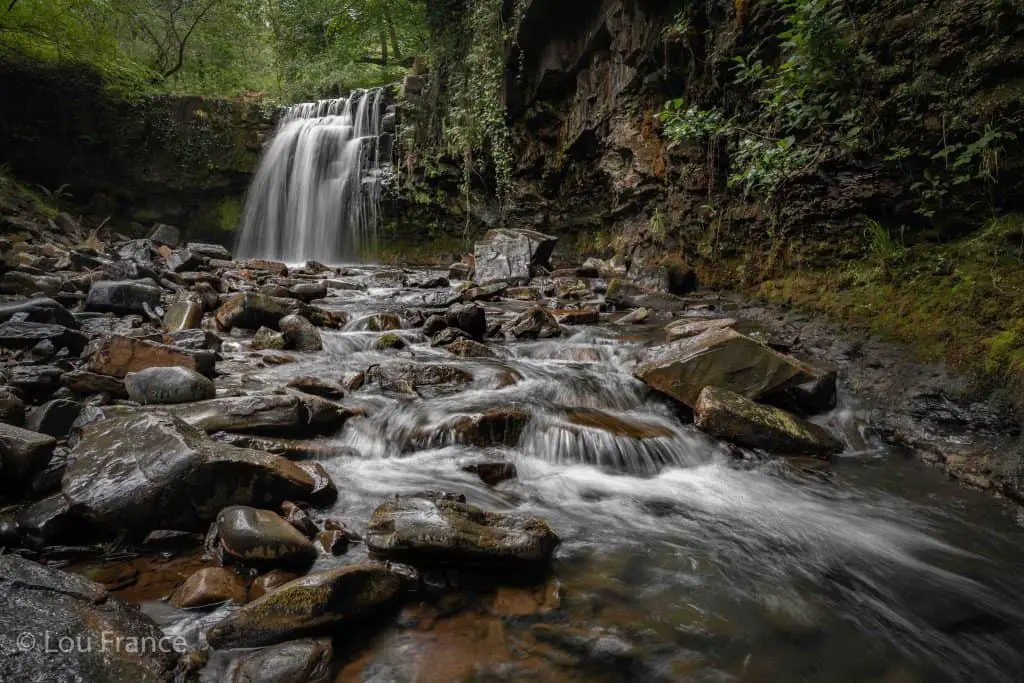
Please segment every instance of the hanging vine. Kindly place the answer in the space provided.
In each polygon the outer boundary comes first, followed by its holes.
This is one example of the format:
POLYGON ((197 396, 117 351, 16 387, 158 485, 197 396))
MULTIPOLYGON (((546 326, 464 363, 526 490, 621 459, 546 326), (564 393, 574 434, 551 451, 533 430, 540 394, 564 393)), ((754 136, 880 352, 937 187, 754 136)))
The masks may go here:
POLYGON ((474 176, 483 179, 493 175, 494 189, 503 215, 507 204, 512 186, 513 154, 507 116, 505 85, 505 69, 508 47, 517 39, 517 29, 528 0, 516 0, 507 26, 502 13, 503 0, 439 0, 428 11, 428 26, 434 38, 431 71, 429 139, 441 154, 460 160, 463 168, 462 189, 467 205, 467 224, 471 207, 471 192, 474 176))

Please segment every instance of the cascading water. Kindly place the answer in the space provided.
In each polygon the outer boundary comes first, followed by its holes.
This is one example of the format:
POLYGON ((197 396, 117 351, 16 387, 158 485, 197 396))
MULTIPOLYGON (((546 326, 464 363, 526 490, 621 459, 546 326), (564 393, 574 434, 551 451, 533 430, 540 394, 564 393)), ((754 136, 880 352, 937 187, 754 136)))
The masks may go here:
POLYGON ((374 246, 378 221, 382 171, 389 162, 389 137, 382 130, 385 88, 353 92, 349 97, 294 105, 286 110, 249 190, 235 253, 239 258, 265 258, 294 263, 310 260, 332 263, 359 261, 374 246))

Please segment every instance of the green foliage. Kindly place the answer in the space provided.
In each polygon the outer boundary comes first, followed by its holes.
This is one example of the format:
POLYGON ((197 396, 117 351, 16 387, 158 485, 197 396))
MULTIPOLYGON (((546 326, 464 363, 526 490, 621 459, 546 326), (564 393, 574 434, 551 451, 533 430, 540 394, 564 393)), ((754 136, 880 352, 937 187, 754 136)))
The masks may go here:
POLYGON ((907 252, 904 240, 904 228, 901 228, 899 235, 895 235, 878 221, 870 218, 865 218, 865 236, 868 246, 868 253, 870 258, 875 261, 882 271, 883 275, 887 278, 891 277, 893 267, 899 263, 903 262, 906 257, 907 252))
POLYGON ((663 134, 673 146, 683 142, 704 143, 713 137, 729 134, 729 123, 717 109, 703 110, 695 106, 686 107, 682 99, 668 101, 659 116, 663 126, 663 134))
POLYGON ((0 57, 90 64, 100 71, 109 85, 127 96, 161 91, 182 94, 229 95, 245 92, 264 92, 284 100, 307 99, 395 81, 409 64, 408 56, 424 52, 426 35, 422 15, 423 0, 21 0, 0 6, 0 57))

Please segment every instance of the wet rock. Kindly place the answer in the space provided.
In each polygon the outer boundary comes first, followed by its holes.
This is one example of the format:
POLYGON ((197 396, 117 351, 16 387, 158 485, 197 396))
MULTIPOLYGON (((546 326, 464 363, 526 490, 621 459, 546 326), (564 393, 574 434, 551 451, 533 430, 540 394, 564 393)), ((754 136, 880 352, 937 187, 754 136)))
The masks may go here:
POLYGON ((430 343, 432 347, 442 347, 447 346, 459 340, 468 341, 472 341, 471 336, 462 330, 454 327, 448 327, 433 335, 430 343))
POLYGON ((832 410, 837 406, 838 394, 837 383, 838 375, 836 371, 829 371, 821 374, 812 381, 791 387, 786 390, 787 397, 792 401, 797 411, 805 415, 812 415, 832 410))
POLYGON ((242 656, 232 661, 223 679, 224 683, 329 683, 333 650, 330 639, 315 640, 304 639, 285 643, 242 656))
POLYGON ((645 308, 639 308, 618 319, 618 324, 642 324, 646 322, 650 316, 651 312, 645 308))
POLYGON ((294 464, 309 476, 313 483, 312 489, 304 500, 318 507, 329 507, 337 501, 338 491, 336 486, 324 467, 319 461, 302 461, 294 464))
POLYGON ((669 342, 692 337, 700 335, 707 331, 728 328, 735 326, 738 321, 732 318, 712 318, 701 320, 689 320, 685 319, 673 322, 665 327, 667 338, 669 342))
POLYGON ((483 307, 473 303, 452 305, 445 314, 445 320, 449 327, 459 329, 465 332, 473 339, 477 341, 482 341, 486 335, 487 329, 486 313, 483 307))
POLYGON ((250 345, 253 350, 283 350, 286 346, 284 335, 267 327, 261 327, 256 332, 251 341, 250 345))
POLYGON ((825 456, 841 452, 844 446, 824 429, 780 409, 760 404, 734 392, 709 385, 701 392, 695 408, 696 417, 695 424, 702 431, 745 448, 757 448, 778 454, 801 454, 825 456))
POLYGON ((295 284, 288 288, 289 295, 294 298, 307 303, 318 299, 322 299, 326 297, 328 293, 327 287, 325 282, 302 282, 295 284))
POLYGON ((183 367, 205 375, 212 375, 215 367, 216 357, 211 351, 189 351, 175 347, 146 340, 117 335, 103 339, 89 359, 87 369, 93 373, 121 378, 132 372, 137 372, 154 367, 183 367))
POLYGON ((592 325, 600 323, 600 314, 597 308, 585 308, 580 310, 575 310, 559 311, 555 312, 555 316, 558 323, 568 325, 592 325))
POLYGON ((169 602, 174 607, 179 609, 210 606, 228 601, 244 604, 246 600, 246 588, 243 581, 235 572, 223 567, 207 567, 194 572, 172 595, 169 602))
POLYGON ((729 328, 724 328, 650 349, 642 358, 634 373, 636 377, 653 388, 691 407, 695 407, 701 390, 708 385, 730 390, 752 399, 789 386, 800 384, 813 379, 813 372, 805 365, 729 328))
POLYGON ((2 478, 3 487, 10 490, 17 490, 30 482, 33 475, 44 469, 53 455, 57 440, 52 436, 7 424, 0 423, 0 474, 2 478))
POLYGON ((596 272, 598 277, 607 278, 621 278, 626 276, 627 272, 627 268, 624 262, 618 256, 608 260, 604 260, 593 257, 589 257, 583 264, 582 268, 596 272))
POLYGON ((408 345, 405 340, 396 334, 392 333, 388 333, 378 338, 374 344, 374 348, 379 351, 390 350, 398 350, 405 349, 408 345))
POLYGON ((180 404, 213 399, 216 395, 215 385, 210 379, 190 369, 182 367, 152 367, 141 371, 127 374, 124 380, 125 387, 131 400, 143 405, 156 404, 180 404))
POLYGON ((284 519, 307 538, 312 539, 316 536, 318 529, 307 511, 300 505, 291 501, 284 501, 281 506, 281 512, 284 519))
POLYGON ((163 318, 163 329, 168 332, 174 332, 189 329, 199 328, 202 321, 203 305, 197 299, 190 298, 180 298, 169 306, 163 318))
POLYGON ((318 533, 316 537, 316 546, 322 554, 338 556, 344 554, 348 547, 349 540, 344 532, 337 530, 326 530, 318 533))
POLYGON ((88 293, 85 304, 86 310, 101 312, 111 312, 116 314, 145 313, 148 306, 152 311, 160 305, 162 290, 154 285, 151 280, 126 280, 122 281, 99 281, 93 284, 88 293))
POLYGON ((526 284, 532 276, 536 267, 548 267, 551 255, 557 242, 557 238, 529 230, 517 230, 495 229, 487 232, 484 237, 484 241, 475 245, 474 253, 475 263, 475 278, 481 285, 496 281, 507 281, 526 284))
POLYGON ((507 282, 496 282, 476 287, 472 287, 463 291, 460 298, 464 302, 489 301, 495 300, 499 298, 508 290, 509 286, 507 282))
POLYGON ((432 289, 445 288, 450 286, 450 282, 447 278, 440 276, 425 276, 408 280, 407 286, 422 289, 432 289))
POLYGON ((128 648, 101 647, 101 643, 122 642, 162 642, 163 633, 152 620, 108 595, 104 587, 76 575, 45 567, 14 555, 2 555, 0 559, 0 601, 5 606, 0 612, 0 639, 17 647, 16 653, 6 651, 0 659, 0 681, 131 681, 135 683, 155 683, 168 680, 171 676, 177 656, 175 652, 160 652, 158 648, 132 651, 128 648), (57 643, 91 643, 91 647, 58 647, 57 643), (18 639, 19 634, 32 634, 32 640, 18 639))
POLYGON ((421 328, 424 335, 428 337, 432 337, 442 330, 446 329, 449 326, 445 320, 444 316, 435 314, 428 317, 421 328))
POLYGON ((587 408, 573 408, 566 411, 566 419, 569 424, 603 431, 613 436, 641 440, 655 438, 670 438, 674 436, 674 431, 655 423, 633 418, 622 417, 602 410, 587 408))
POLYGON ((295 573, 280 569, 274 569, 256 578, 250 586, 249 596, 250 600, 255 600, 263 596, 300 577, 300 575, 295 573))
POLYGON ((244 506, 232 506, 221 511, 217 517, 216 524, 223 557, 250 564, 305 568, 315 560, 317 552, 312 542, 285 519, 273 512, 244 506))
POLYGON ((181 232, 179 228, 168 224, 156 223, 150 236, 149 240, 157 244, 165 245, 173 249, 177 248, 181 242, 181 232))
POLYGON ((479 415, 467 416, 459 416, 446 423, 425 439, 431 448, 453 444, 471 445, 483 448, 504 445, 512 448, 518 443, 522 433, 530 419, 530 413, 514 408, 493 408, 479 415))
POLYGON ((343 311, 332 311, 316 306, 310 305, 302 307, 303 315, 316 326, 331 329, 340 329, 347 325, 350 318, 348 313, 343 311))
POLYGON ((293 314, 280 319, 279 327, 284 338, 287 349, 304 352, 320 351, 324 347, 319 331, 310 321, 299 315, 293 314))
POLYGON ((450 365, 413 363, 391 363, 373 366, 365 372, 368 383, 376 384, 386 391, 408 394, 417 394, 420 389, 446 387, 453 389, 458 385, 468 384, 473 380, 472 375, 466 371, 450 365))
POLYGON ((349 392, 358 391, 364 384, 366 380, 366 376, 365 373, 357 371, 347 371, 339 378, 339 382, 344 389, 349 392))
POLYGON ((24 423, 26 411, 24 403, 20 397, 7 387, 0 387, 0 421, 9 424, 21 427, 24 423))
POLYGON ((518 339, 533 339, 559 337, 562 333, 562 328, 551 312, 539 306, 534 306, 513 320, 507 323, 502 329, 518 339))
POLYGON ((240 608, 208 632, 207 639, 211 646, 218 649, 267 645, 285 641, 323 629, 343 626, 351 628, 360 622, 378 615, 393 608, 401 590, 401 580, 382 566, 375 565, 353 565, 325 572, 315 573, 293 581, 240 608))
POLYGON ((188 271, 193 271, 201 267, 206 259, 197 253, 188 248, 179 248, 165 258, 167 268, 172 272, 177 273, 188 271))
POLYGON ((22 544, 32 547, 42 547, 50 545, 63 532, 70 516, 69 504, 63 494, 55 494, 34 502, 20 510, 17 515, 17 523, 22 544))
POLYGON ((269 432, 293 430, 308 430, 313 426, 328 428, 341 426, 351 413, 342 412, 342 407, 311 395, 295 394, 265 394, 249 396, 227 397, 167 407, 167 411, 179 417, 187 423, 206 432, 224 431, 233 432, 269 432))
POLYGON ((523 301, 535 301, 539 300, 544 296, 538 287, 524 286, 522 287, 510 287, 503 293, 503 298, 510 300, 523 301))
POLYGON ((403 327, 402 322, 399 316, 395 314, 377 314, 369 318, 366 324, 369 331, 380 332, 394 330, 399 330, 403 327))
POLYGON ((449 563, 460 566, 484 566, 509 568, 518 564, 543 564, 548 563, 560 539, 543 520, 512 513, 487 512, 467 503, 432 495, 418 496, 397 496, 385 502, 376 509, 369 523, 366 544, 373 553, 387 558, 412 563, 449 563))
POLYGON ((0 346, 13 349, 34 347, 41 342, 51 342, 56 349, 67 348, 72 354, 79 355, 88 342, 88 338, 78 330, 66 328, 62 325, 11 320, 0 324, 0 346))
POLYGON ((116 377, 85 371, 78 371, 65 374, 62 378, 62 383, 76 393, 86 395, 106 393, 119 398, 126 398, 127 394, 123 380, 116 377))
POLYGON ((472 279, 474 271, 473 267, 465 263, 458 262, 452 264, 449 268, 449 280, 464 281, 472 279))
POLYGON ((460 357, 483 358, 494 358, 498 356, 486 345, 469 339, 460 339, 445 345, 446 350, 460 357))
POLYGON ((345 394, 345 390, 338 384, 331 381, 309 376, 296 378, 288 383, 286 387, 295 389, 301 392, 328 399, 335 400, 343 398, 345 394))
POLYGON ((485 462, 468 465, 463 467, 463 471, 477 475, 481 481, 490 486, 495 486, 505 481, 516 478, 518 473, 515 464, 503 462, 485 462))
POLYGON ((608 285, 605 297, 607 303, 619 309, 645 307, 657 311, 681 311, 687 308, 686 300, 666 292, 652 292, 637 284, 627 280, 613 279, 608 285))
POLYGON ((214 317, 220 330, 228 331, 236 328, 258 330, 261 326, 279 330, 279 322, 285 317, 297 311, 299 304, 295 300, 252 293, 233 295, 223 302, 214 317))
POLYGON ((63 439, 68 435, 73 424, 82 410, 82 403, 67 399, 54 399, 34 409, 28 418, 26 427, 30 430, 51 436, 58 439, 63 439))
POLYGON ((215 311, 220 305, 220 296, 214 286, 206 282, 197 282, 193 287, 193 296, 200 302, 203 314, 215 311))
POLYGON ((8 378, 8 384, 19 391, 21 395, 33 400, 40 400, 50 397, 59 388, 63 374, 61 369, 52 365, 38 365, 34 366, 21 365, 11 368, 8 378))
POLYGON ((26 267, 22 265, 21 270, 4 273, 0 280, 0 292, 7 294, 16 294, 32 296, 42 296, 51 297, 55 296, 60 292, 62 284, 60 278, 41 275, 34 275, 23 271, 26 267))
POLYGON ((250 259, 241 264, 244 269, 251 270, 266 271, 273 275, 280 277, 287 276, 289 271, 287 265, 281 262, 274 261, 263 259, 250 259))
POLYGON ((306 500, 312 492, 315 482, 306 472, 287 460, 263 452, 238 448, 214 442, 201 432, 172 416, 156 413, 143 413, 107 419, 84 427, 80 438, 71 452, 62 487, 72 515, 106 533, 144 533, 154 528, 195 530, 212 521, 220 510, 231 505, 244 505, 277 507, 282 500, 306 500))
POLYGON ((194 329, 189 329, 170 333, 163 335, 163 342, 168 345, 187 350, 194 351, 206 350, 215 352, 219 352, 224 341, 214 333, 208 330, 194 329))
POLYGON ((564 300, 579 300, 588 298, 592 292, 589 284, 586 280, 582 280, 575 278, 554 278, 554 289, 555 297, 564 300))
POLYGON ((186 246, 193 252, 210 259, 216 259, 226 261, 230 261, 232 257, 231 252, 222 245, 205 243, 189 242, 186 246))
POLYGON ((0 321, 5 322, 16 316, 23 316, 25 321, 40 323, 60 325, 72 329, 79 329, 79 323, 75 316, 63 306, 55 300, 43 297, 31 299, 22 302, 14 303, 0 304, 0 321))

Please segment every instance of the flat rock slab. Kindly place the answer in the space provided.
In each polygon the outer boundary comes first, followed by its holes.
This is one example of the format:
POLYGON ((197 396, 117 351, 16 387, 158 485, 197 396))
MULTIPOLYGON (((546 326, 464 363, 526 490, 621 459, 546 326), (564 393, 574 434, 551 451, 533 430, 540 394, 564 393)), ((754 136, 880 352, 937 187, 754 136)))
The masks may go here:
POLYGON ((154 367, 184 367, 205 375, 212 375, 215 369, 216 357, 214 353, 207 351, 191 351, 151 341, 123 336, 111 336, 102 340, 94 353, 90 356, 87 368, 89 372, 124 379, 128 373, 138 372, 154 367))
POLYGON ((376 509, 369 523, 366 544, 373 553, 391 559, 417 564, 451 564, 457 566, 479 566, 502 567, 519 564, 541 565, 549 561, 560 540, 544 520, 512 513, 488 512, 467 503, 460 497, 425 495, 421 496, 397 496, 385 502, 376 509))
POLYGON ((252 647, 278 643, 339 625, 355 626, 361 621, 381 614, 394 606, 401 591, 401 579, 381 565, 353 565, 325 572, 316 573, 291 581, 237 610, 208 632, 207 639, 212 648, 252 647))
POLYGON ((696 416, 695 425, 707 433, 745 448, 755 448, 782 455, 810 455, 827 456, 841 452, 844 445, 823 428, 778 408, 759 404, 734 392, 715 387, 707 387, 701 393, 695 409, 696 416))
POLYGON ((145 313, 147 306, 152 310, 160 305, 162 290, 150 281, 146 280, 125 280, 121 281, 99 281, 94 283, 90 289, 86 299, 85 306, 88 311, 109 312, 120 314, 139 313, 145 313))
POLYGON ((642 358, 633 375, 658 391, 694 409, 703 387, 712 386, 724 388, 754 399, 773 391, 812 380, 814 376, 812 369, 795 359, 780 353, 730 328, 709 330, 697 336, 650 349, 642 358))
POLYGON ((79 354, 88 342, 88 337, 77 330, 69 329, 61 325, 44 323, 8 321, 0 325, 0 346, 11 348, 30 348, 43 341, 50 341, 56 349, 67 347, 74 354, 79 354))
POLYGON ((495 229, 487 232, 484 237, 484 241, 476 244, 474 249, 475 265, 475 276, 478 283, 482 285, 497 281, 503 281, 527 284, 532 276, 532 269, 537 266, 547 266, 557 241, 555 237, 530 230, 495 229))

